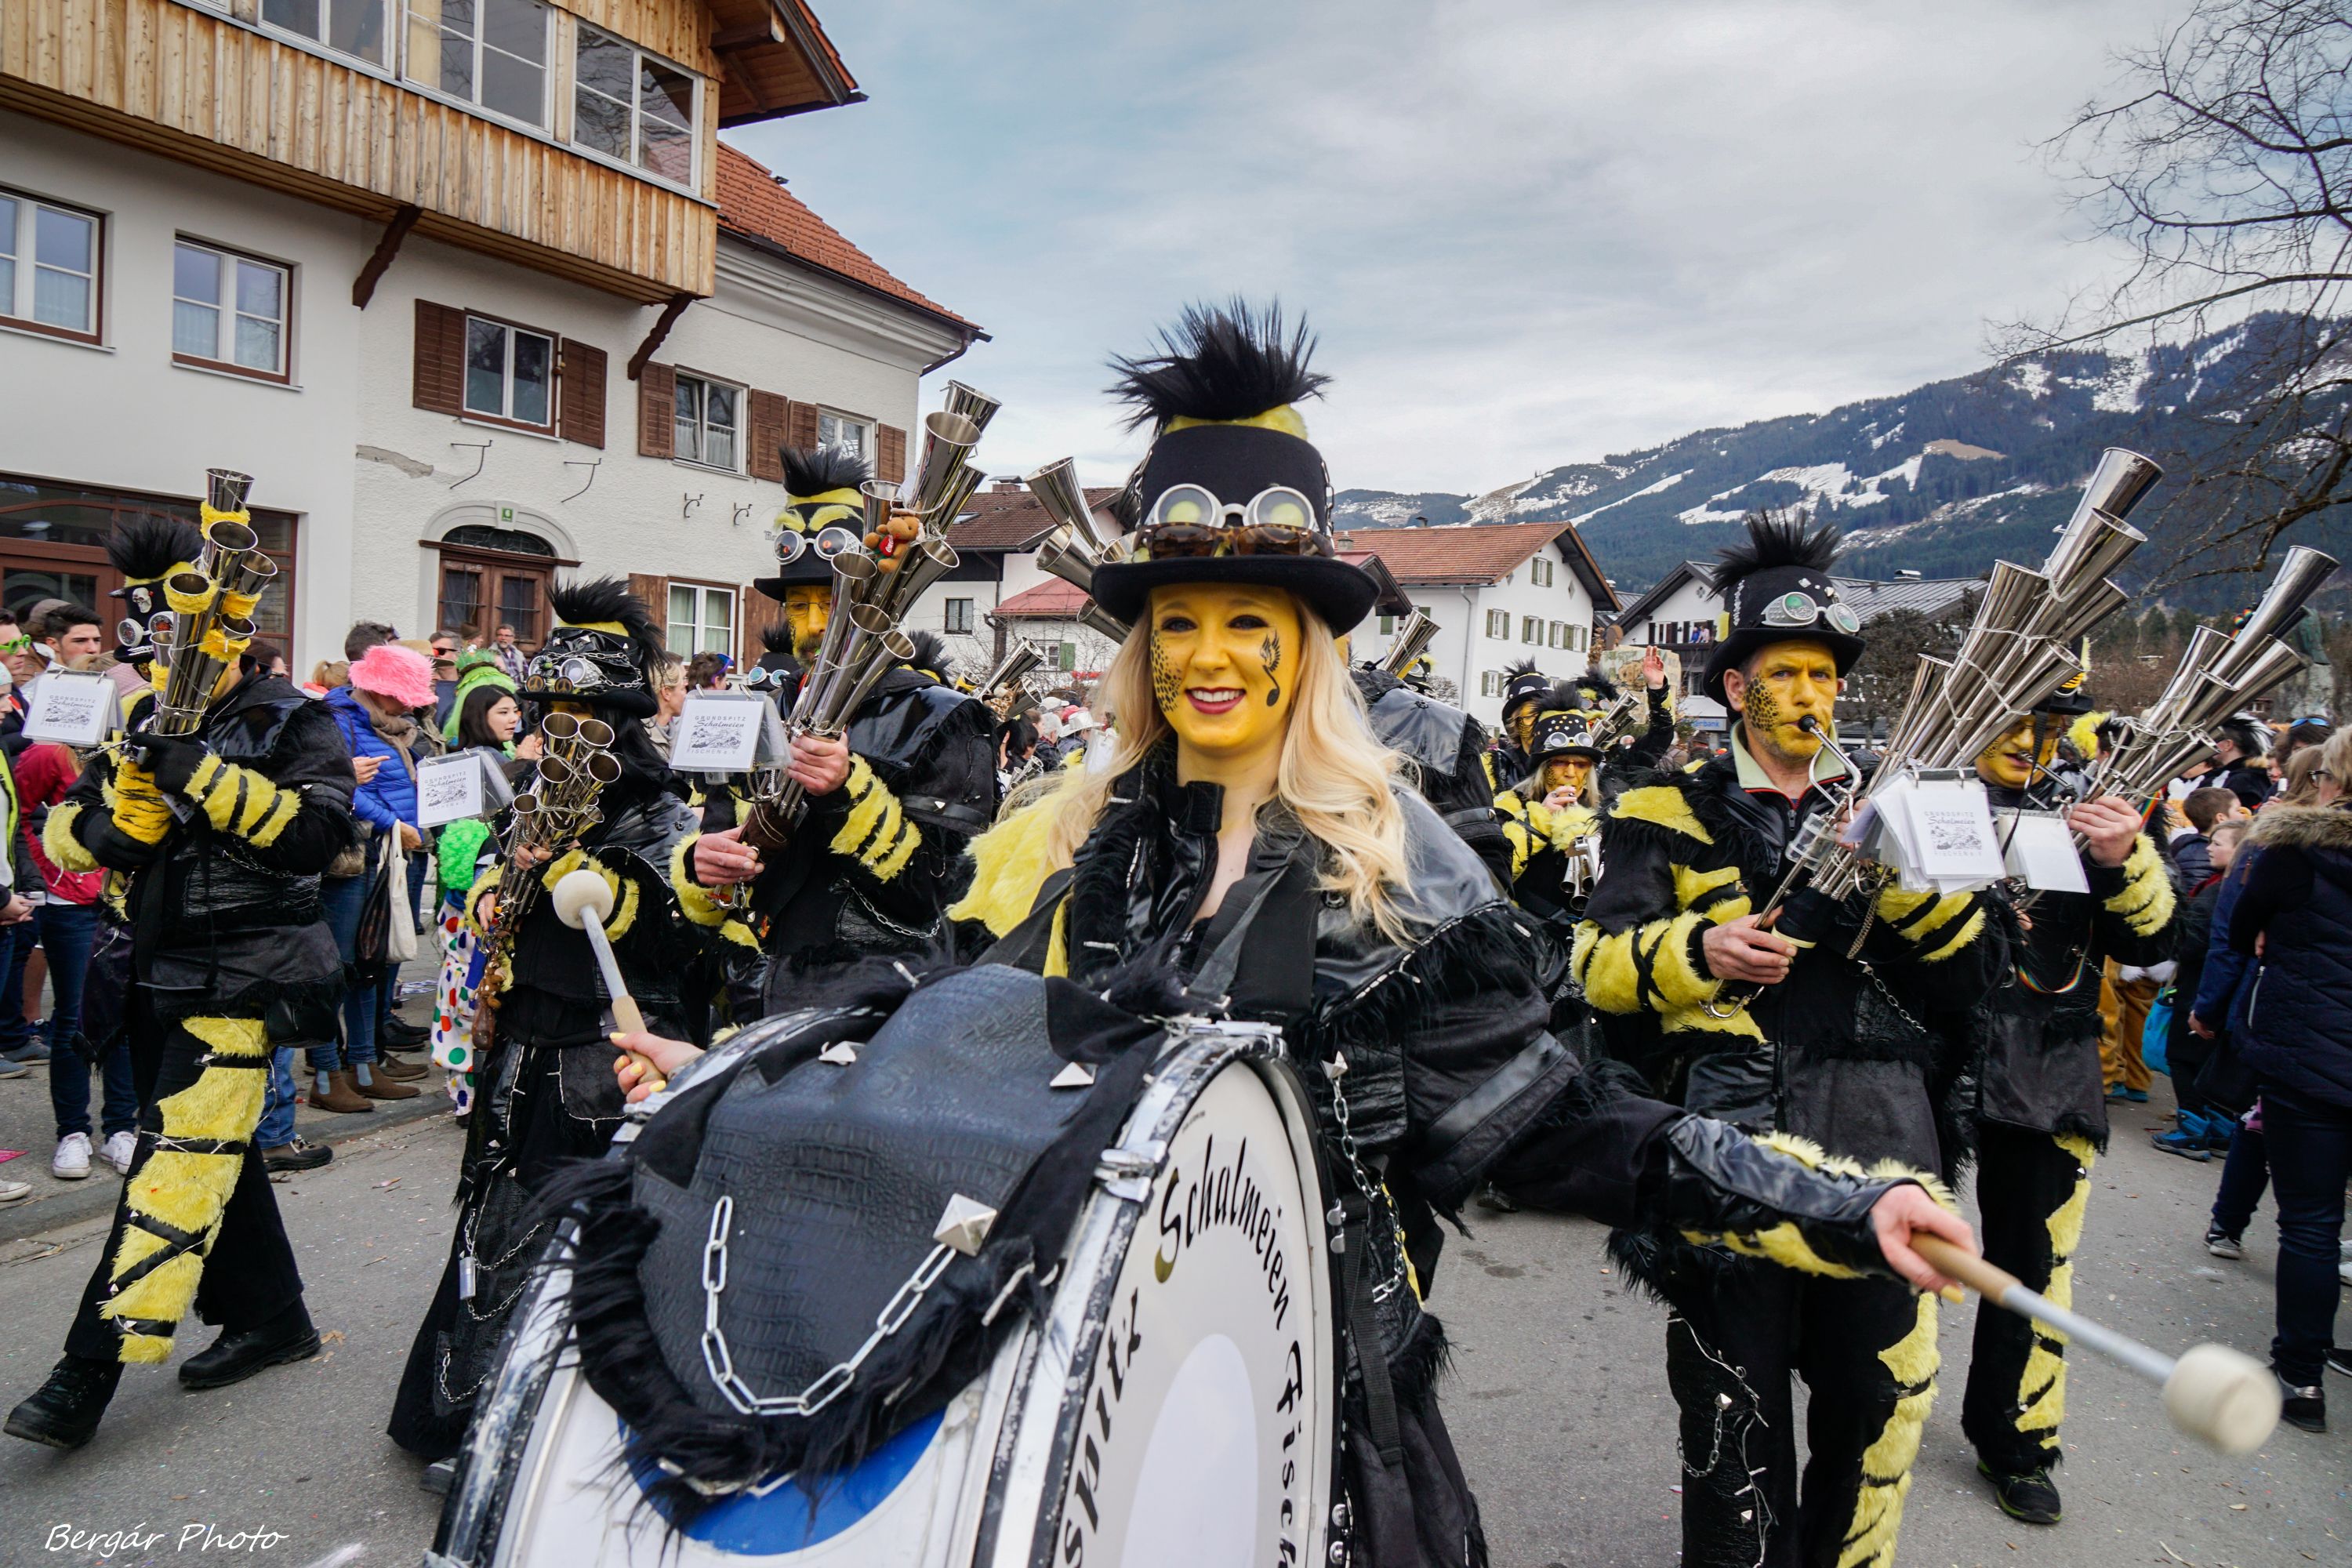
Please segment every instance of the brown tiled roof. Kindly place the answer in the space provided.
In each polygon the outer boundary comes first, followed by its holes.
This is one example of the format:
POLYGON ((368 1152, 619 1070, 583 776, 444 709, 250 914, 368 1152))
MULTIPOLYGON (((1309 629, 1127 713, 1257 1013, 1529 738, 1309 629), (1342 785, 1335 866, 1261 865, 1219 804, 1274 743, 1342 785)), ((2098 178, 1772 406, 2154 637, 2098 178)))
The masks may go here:
POLYGON ((1055 577, 1002 601, 994 613, 1001 616, 1060 620, 1075 620, 1088 601, 1088 596, 1075 585, 1055 577))
POLYGON ((1496 583, 1548 544, 1559 540, 1569 563, 1603 610, 1615 608, 1616 598, 1572 525, 1557 522, 1356 530, 1345 539, 1344 550, 1377 554, 1403 584, 1486 584, 1496 583))
POLYGON ((776 181, 772 172, 740 150, 721 141, 716 173, 719 226, 726 231, 944 320, 977 336, 985 336, 976 326, 898 279, 840 234, 776 181))
MULTIPOLYGON (((961 551, 1023 551, 1034 548, 1055 525, 1052 518, 1027 489, 987 490, 974 494, 965 510, 972 515, 950 526, 946 535, 949 544, 961 551)), ((1117 491, 1113 487, 1088 487, 1085 492, 1089 504, 1098 509, 1117 491)))

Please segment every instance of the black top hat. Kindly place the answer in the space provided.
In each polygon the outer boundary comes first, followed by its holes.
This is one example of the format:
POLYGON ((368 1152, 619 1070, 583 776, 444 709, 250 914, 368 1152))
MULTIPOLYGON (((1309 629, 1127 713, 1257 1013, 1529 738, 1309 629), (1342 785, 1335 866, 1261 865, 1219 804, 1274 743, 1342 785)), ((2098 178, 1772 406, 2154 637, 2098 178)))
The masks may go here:
POLYGON ((2055 717, 2074 718, 2093 710, 2095 703, 2087 687, 2087 671, 2083 671, 2071 678, 2055 691, 2035 705, 2033 712, 2055 717))
POLYGON ((1839 676, 1847 674, 1864 648, 1858 616, 1843 603, 1832 572, 1841 534, 1832 526, 1809 531, 1803 513, 1780 516, 1759 512, 1746 517, 1747 541, 1720 550, 1707 582, 1725 605, 1722 629, 1705 672, 1704 692, 1719 702, 1727 701, 1723 676, 1747 660, 1757 649, 1779 641, 1816 641, 1831 649, 1839 676))
POLYGON ((1538 765, 1557 757, 1580 756, 1598 762, 1603 752, 1591 731, 1590 715, 1580 711, 1562 710, 1541 713, 1535 721, 1528 760, 1538 765))
POLYGON ((861 487, 871 476, 866 460, 855 453, 835 447, 808 450, 786 445, 781 450, 788 504, 776 517, 779 565, 775 575, 755 579, 751 585, 761 594, 782 603, 788 586, 832 584, 835 547, 862 541, 865 524, 861 487))
POLYGON ((613 714, 649 718, 659 710, 651 678, 652 661, 662 654, 665 641, 643 602, 628 591, 625 580, 609 577, 555 587, 549 597, 559 624, 527 663, 521 696, 542 702, 576 701, 613 714))
POLYGON ((1132 625, 1140 622, 1152 589, 1179 583, 1260 585, 1287 590, 1313 608, 1336 636, 1350 630, 1370 610, 1380 590, 1370 574, 1337 557, 1330 528, 1332 491, 1324 459, 1309 440, 1295 403, 1318 393, 1328 379, 1307 368, 1314 343, 1303 322, 1286 338, 1278 305, 1256 312, 1238 299, 1224 308, 1189 307, 1175 330, 1161 332, 1160 353, 1115 362, 1118 393, 1137 408, 1131 424, 1154 426, 1155 439, 1129 485, 1139 527, 1129 538, 1127 558, 1108 560, 1093 574, 1093 596, 1106 612, 1132 625), (1276 486, 1305 497, 1311 515, 1298 520, 1282 552, 1236 552, 1249 545, 1239 530, 1213 553, 1177 554, 1154 542, 1156 506, 1176 486, 1196 487, 1224 507, 1245 507, 1276 486))

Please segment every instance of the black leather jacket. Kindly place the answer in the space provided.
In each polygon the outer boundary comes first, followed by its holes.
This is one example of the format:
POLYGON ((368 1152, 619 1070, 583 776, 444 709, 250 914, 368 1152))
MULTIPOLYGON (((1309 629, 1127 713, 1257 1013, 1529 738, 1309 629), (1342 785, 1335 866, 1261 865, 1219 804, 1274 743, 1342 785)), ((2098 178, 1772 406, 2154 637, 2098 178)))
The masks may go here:
POLYGON ((1510 848, 1493 808, 1493 791, 1483 763, 1488 740, 1483 727, 1464 711, 1418 691, 1387 671, 1361 667, 1350 670, 1352 679, 1367 706, 1375 738, 1407 759, 1416 787, 1443 822, 1465 842, 1504 886, 1510 882, 1510 848))
MULTIPOLYGON (((194 739, 214 755, 268 782, 245 787, 248 810, 236 805, 236 775, 220 775, 226 827, 217 826, 202 802, 181 795, 173 802, 178 823, 155 845, 142 842, 117 827, 108 799, 117 766, 111 754, 95 755, 53 815, 93 860, 124 876, 123 906, 133 935, 132 976, 158 1017, 202 1016, 266 1016, 274 1040, 331 1038, 331 1023, 321 1016, 342 990, 343 966, 319 908, 319 882, 325 867, 357 838, 350 806, 355 784, 350 754, 332 715, 281 679, 249 675, 213 705, 194 739), (268 785, 290 794, 286 819, 258 809, 268 785)), ((142 692, 129 716, 136 725, 153 700, 142 692)))

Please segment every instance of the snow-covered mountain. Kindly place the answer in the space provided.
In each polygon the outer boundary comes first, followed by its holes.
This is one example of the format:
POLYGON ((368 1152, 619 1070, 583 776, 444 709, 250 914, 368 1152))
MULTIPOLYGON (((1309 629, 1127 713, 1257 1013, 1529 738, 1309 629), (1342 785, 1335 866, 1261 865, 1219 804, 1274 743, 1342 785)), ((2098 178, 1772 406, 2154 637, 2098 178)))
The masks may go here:
MULTIPOLYGON (((1571 521, 1627 597, 1682 560, 1702 557, 1732 537, 1741 515, 1754 509, 1806 505, 1847 530, 1849 571, 1879 576, 1911 568, 1930 576, 1974 575, 1998 557, 2038 561, 2104 446, 2126 445, 2172 463, 2212 443, 2224 402, 2266 357, 2266 321, 2260 319, 2227 332, 2136 355, 2066 352, 1831 410, 1695 433, 1655 447, 1556 468, 1479 496, 1347 490, 1338 497, 1338 521, 1352 529, 1487 521, 1571 521)), ((2147 525, 2161 510, 2162 492, 2136 520, 2147 525)), ((2166 534, 2158 531, 2148 556, 2161 552, 2166 534)))

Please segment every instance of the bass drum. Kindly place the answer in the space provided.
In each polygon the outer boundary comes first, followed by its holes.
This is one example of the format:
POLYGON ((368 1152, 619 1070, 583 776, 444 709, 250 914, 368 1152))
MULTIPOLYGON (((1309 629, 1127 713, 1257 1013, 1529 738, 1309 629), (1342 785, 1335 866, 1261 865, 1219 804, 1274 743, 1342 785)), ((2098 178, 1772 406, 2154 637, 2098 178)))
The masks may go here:
POLYGON ((622 1461, 619 1421, 580 1374, 561 1324, 562 1270, 549 1273, 529 1306, 468 1439, 426 1568, 747 1568, 753 1563, 813 1568, 1216 1568, 1323 1563, 1333 1506, 1338 1354, 1312 1114, 1274 1030, 1204 1025, 1174 1033, 1076 1219, 1045 1318, 1008 1337, 986 1377, 831 1481, 816 1503, 787 1476, 728 1498, 674 1532, 622 1461))

